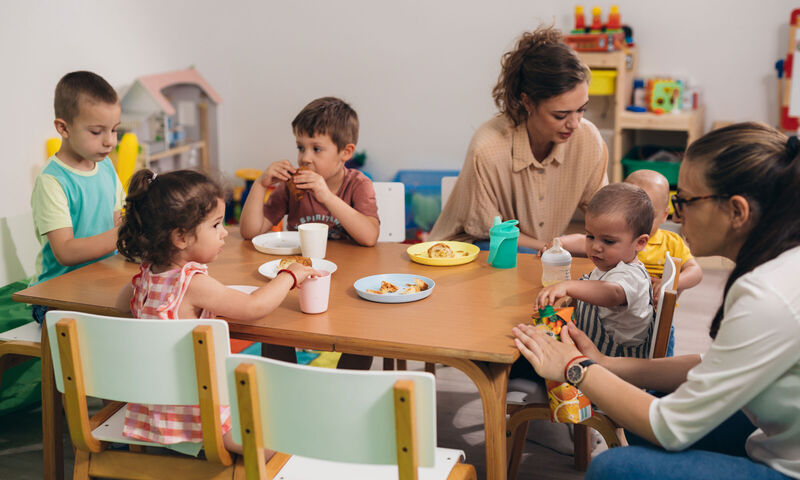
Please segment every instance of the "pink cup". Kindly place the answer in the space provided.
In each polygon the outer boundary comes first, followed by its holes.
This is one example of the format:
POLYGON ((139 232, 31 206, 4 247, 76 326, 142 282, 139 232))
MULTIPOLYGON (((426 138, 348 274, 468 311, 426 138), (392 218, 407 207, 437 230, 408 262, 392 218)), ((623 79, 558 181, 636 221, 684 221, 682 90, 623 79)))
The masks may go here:
POLYGON ((299 287, 299 298, 301 311, 308 314, 315 314, 327 311, 329 302, 331 276, 329 271, 320 271, 324 275, 307 278, 299 287))

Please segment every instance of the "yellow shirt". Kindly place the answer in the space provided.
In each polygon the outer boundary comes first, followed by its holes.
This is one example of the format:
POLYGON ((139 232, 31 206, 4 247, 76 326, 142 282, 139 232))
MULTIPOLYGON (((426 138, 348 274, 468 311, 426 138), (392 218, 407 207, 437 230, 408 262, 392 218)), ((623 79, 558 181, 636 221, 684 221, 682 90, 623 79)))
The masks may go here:
POLYGON ((452 193, 430 234, 430 240, 454 240, 471 241, 489 238, 489 230, 496 215, 504 220, 518 219, 521 232, 539 240, 548 241, 564 232, 576 209, 584 210, 594 193, 608 182, 606 171, 608 158, 607 148, 596 127, 584 118, 567 143, 556 144, 545 159, 536 159, 532 153, 528 133, 524 123, 516 127, 504 116, 500 115, 483 124, 474 134, 469 146, 465 162, 452 193))
POLYGON ((692 259, 693 257, 687 245, 679 235, 671 231, 659 229, 649 240, 646 247, 638 254, 638 258, 644 265, 650 275, 656 277, 661 277, 663 273, 663 269, 666 252, 669 251, 671 257, 681 259, 682 265, 692 259))

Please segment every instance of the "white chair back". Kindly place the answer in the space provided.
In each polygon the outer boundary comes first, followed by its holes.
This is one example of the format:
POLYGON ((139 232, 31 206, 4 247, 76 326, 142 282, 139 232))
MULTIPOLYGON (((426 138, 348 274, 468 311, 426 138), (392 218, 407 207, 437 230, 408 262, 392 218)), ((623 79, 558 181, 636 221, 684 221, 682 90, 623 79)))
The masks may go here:
POLYGON ((380 223, 380 230, 378 242, 401 242, 405 240, 405 191, 404 184, 400 182, 373 182, 380 223))
POLYGON ((441 204, 443 210, 449 197, 453 190, 455 185, 458 178, 457 176, 447 176, 441 178, 441 204))
MULTIPOLYGON (((242 363, 255 365, 264 447, 285 453, 324 460, 363 464, 397 465, 393 387, 398 380, 412 380, 414 384, 416 416, 416 439, 419 467, 430 467, 434 465, 436 444, 435 376, 425 372, 393 371, 350 371, 302 366, 253 356, 237 354, 227 358, 228 388, 236 397, 235 370, 242 363)), ((242 443, 238 402, 232 397, 231 408, 234 441, 242 443)))
MULTIPOLYGON (((653 335, 655 336, 655 332, 658 332, 658 328, 661 321, 663 310, 662 308, 666 291, 673 289, 673 285, 677 271, 674 262, 668 251, 665 258, 663 272, 660 286, 657 292, 654 292, 654 296, 657 301, 656 308, 656 317, 653 329, 653 335)), ((654 337, 651 341, 649 357, 652 358, 656 343, 655 338, 654 337)))
POLYGON ((225 378, 225 358, 230 354, 229 337, 227 323, 221 320, 149 320, 112 317, 65 311, 49 311, 46 316, 46 326, 51 349, 57 389, 63 393, 64 387, 56 329, 57 322, 62 319, 74 319, 77 324, 78 345, 86 395, 110 400, 151 404, 180 405, 195 405, 199 403, 197 388, 195 359, 192 332, 195 327, 206 324, 212 327, 219 399, 220 404, 228 405, 228 390, 225 378))

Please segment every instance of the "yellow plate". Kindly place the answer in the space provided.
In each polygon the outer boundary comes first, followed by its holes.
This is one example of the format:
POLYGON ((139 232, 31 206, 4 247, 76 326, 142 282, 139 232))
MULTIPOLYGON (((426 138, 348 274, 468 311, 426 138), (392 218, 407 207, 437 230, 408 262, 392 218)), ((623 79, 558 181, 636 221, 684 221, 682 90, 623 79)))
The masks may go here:
POLYGON ((411 260, 417 263, 435 266, 451 266, 464 264, 475 260, 480 250, 477 246, 469 243, 452 241, 444 241, 440 242, 426 242, 412 245, 406 250, 411 260), (430 258, 427 253, 428 249, 436 243, 442 243, 447 245, 455 252, 456 256, 452 258, 430 258))

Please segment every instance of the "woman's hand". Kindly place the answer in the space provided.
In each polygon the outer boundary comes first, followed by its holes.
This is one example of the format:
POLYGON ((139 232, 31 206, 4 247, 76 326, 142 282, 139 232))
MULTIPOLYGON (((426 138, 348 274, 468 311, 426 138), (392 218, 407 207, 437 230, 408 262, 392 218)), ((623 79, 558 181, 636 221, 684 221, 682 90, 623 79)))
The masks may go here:
POLYGON ((279 181, 288 181, 296 171, 296 170, 288 160, 280 160, 269 165, 269 166, 260 177, 260 183, 266 188, 279 181))
POLYGON ((573 323, 569 321, 561 331, 561 335, 562 341, 568 341, 573 344, 583 354, 599 364, 603 364, 606 356, 599 351, 595 345, 584 332, 573 323))
POLYGON ((533 325, 520 324, 512 329, 515 343, 520 352, 531 364, 539 375, 544 378, 564 382, 564 371, 568 362, 582 353, 576 348, 568 334, 564 334, 565 330, 562 329, 561 341, 557 340, 533 325))

